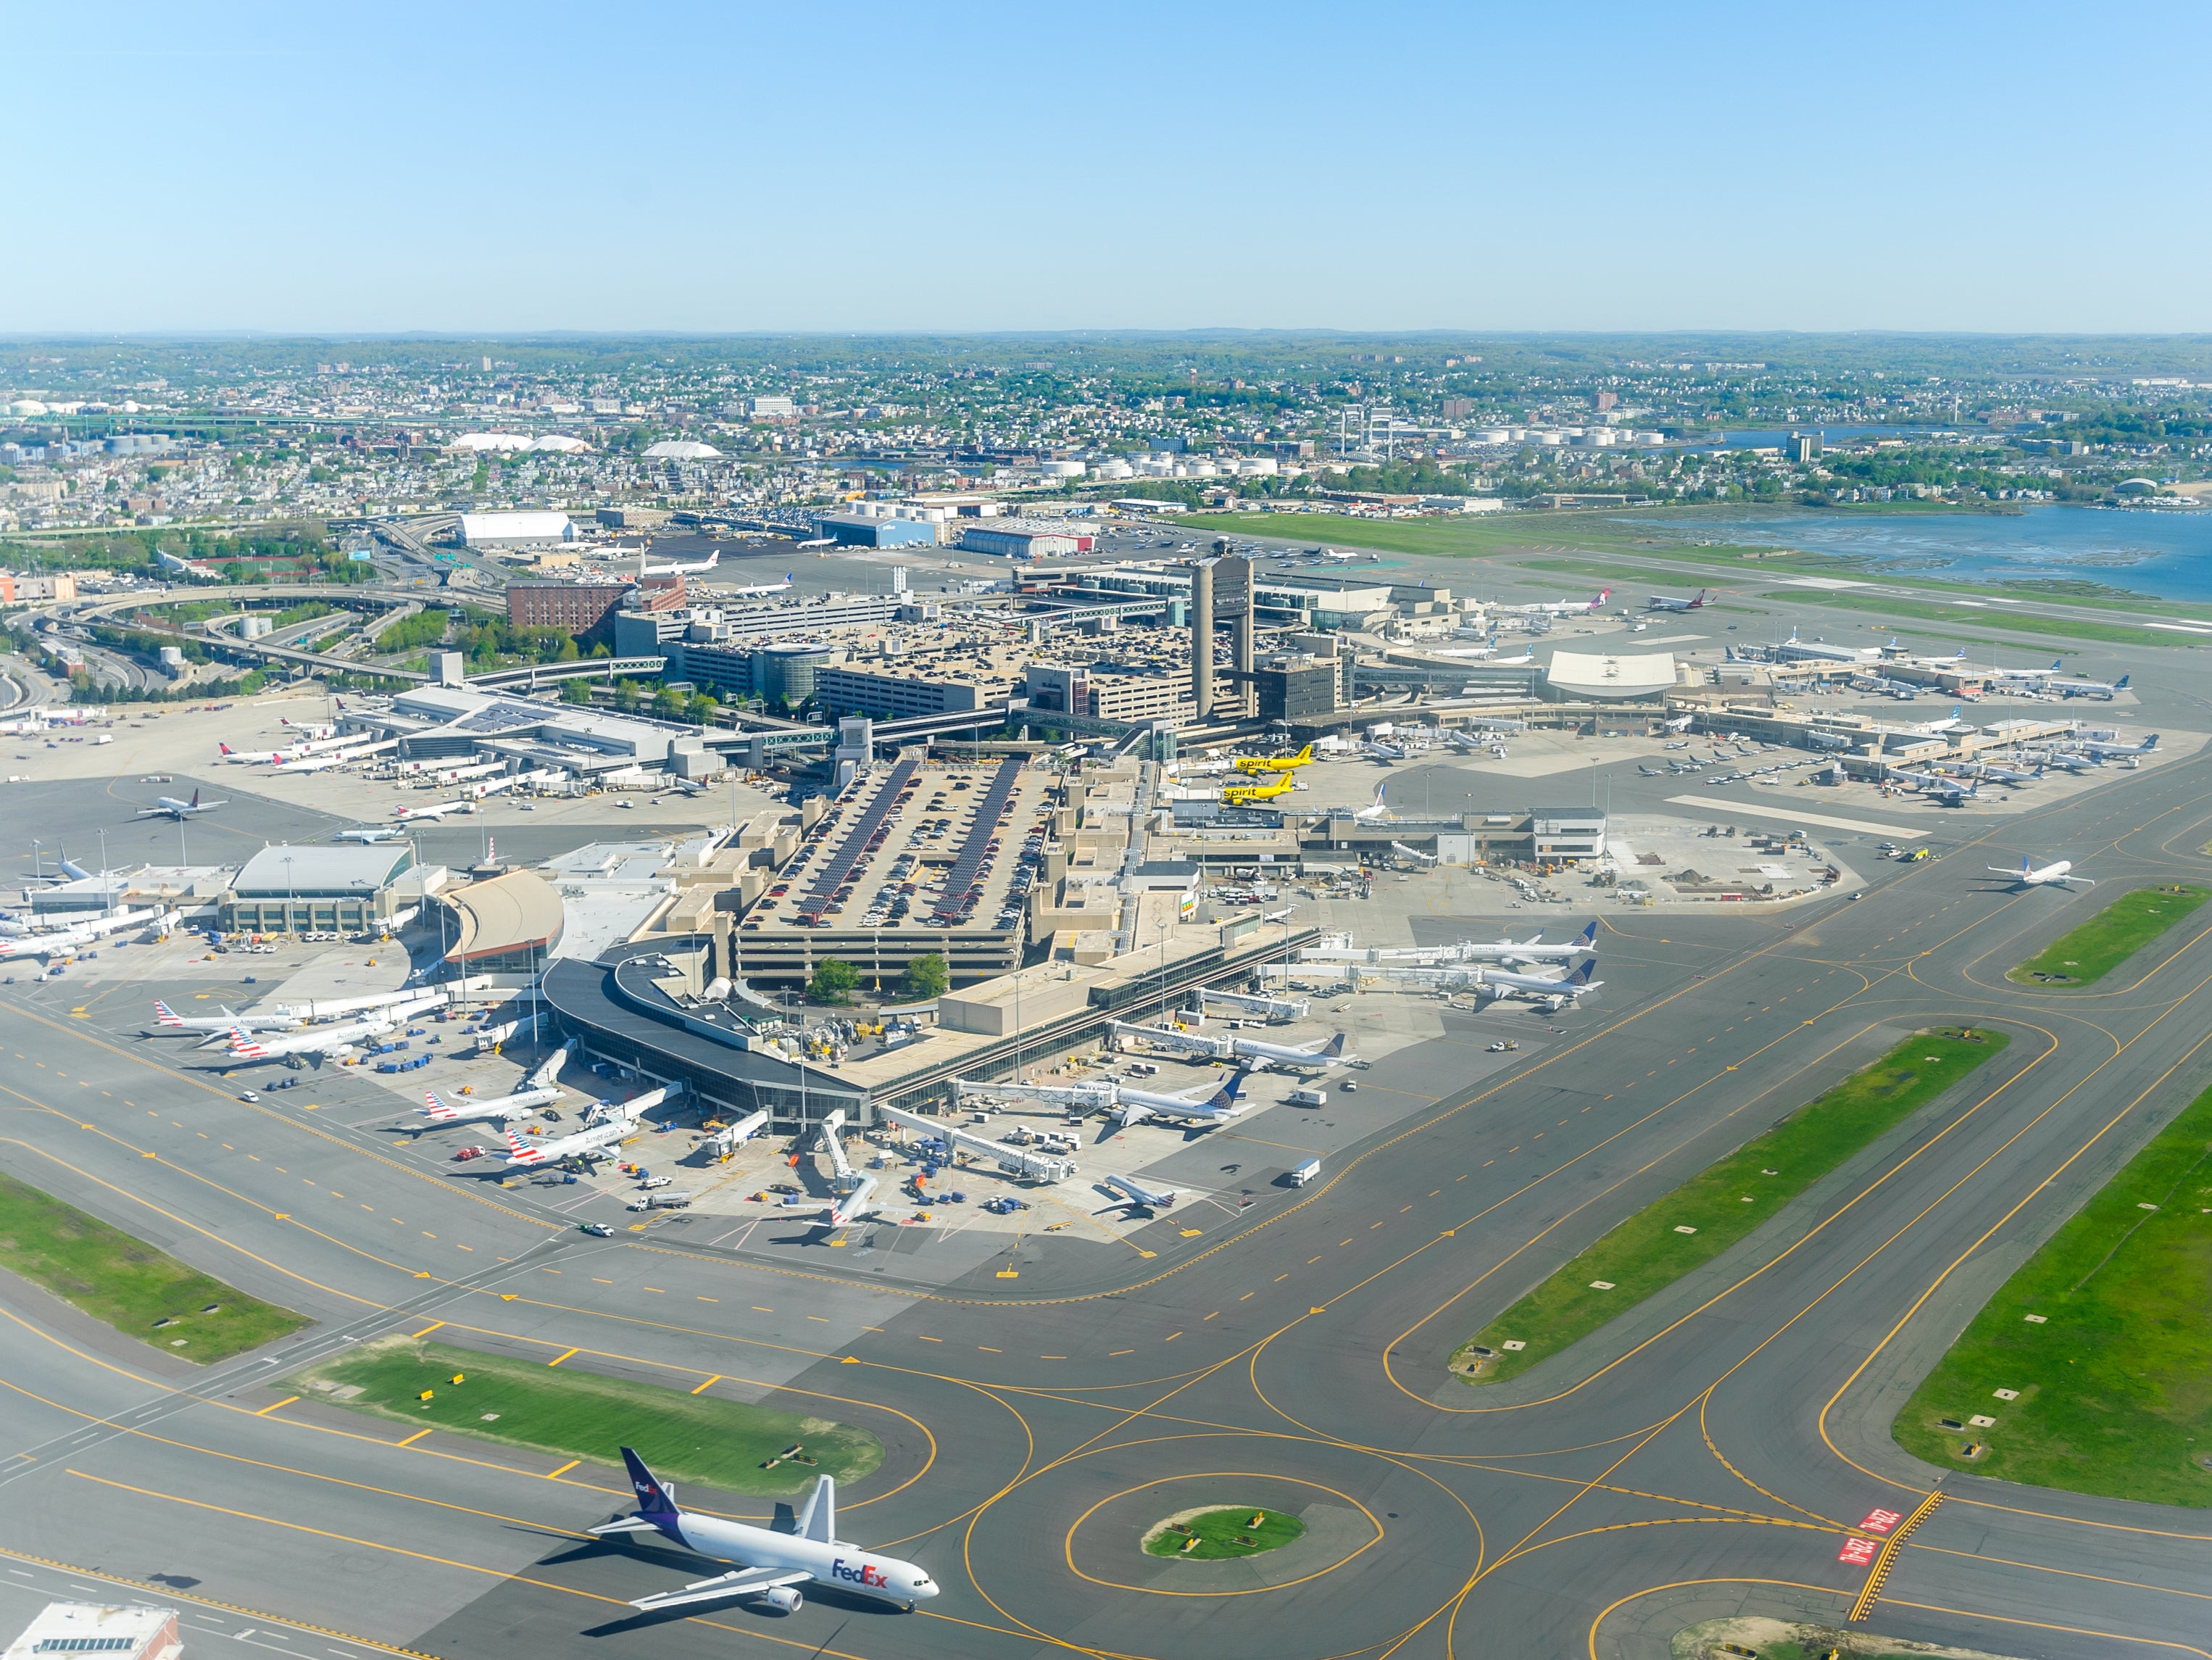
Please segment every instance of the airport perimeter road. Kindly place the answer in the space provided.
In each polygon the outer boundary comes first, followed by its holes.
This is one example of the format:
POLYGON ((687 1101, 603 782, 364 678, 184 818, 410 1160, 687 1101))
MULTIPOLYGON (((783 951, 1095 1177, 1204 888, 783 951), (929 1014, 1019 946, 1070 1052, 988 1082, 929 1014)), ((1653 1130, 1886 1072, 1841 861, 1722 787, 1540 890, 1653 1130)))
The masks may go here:
MULTIPOLYGON (((0 1419, 9 1431, 0 1548, 317 1627, 344 1641, 456 1657, 570 1655, 1127 1656, 1650 1655, 1692 1620, 1740 1611, 1843 1621, 1869 1584, 1867 1517, 1920 1510, 1937 1479, 1890 1443, 1888 1419, 1983 1297, 2103 1178, 2212 1077, 2212 929, 2194 923, 2086 994, 2021 992, 2003 971, 2135 880, 2208 874, 2212 761, 2151 769, 1994 829, 1920 866, 1885 866, 1866 895, 1765 917, 1636 913, 1606 939, 1602 1005, 1565 1018, 1551 1047, 1471 1084, 1473 1040, 1421 1044, 1377 1064, 1361 1089, 1417 1096, 1420 1106, 1332 1163, 1330 1179, 1115 1272, 1053 1261, 930 1287, 853 1274, 830 1249, 772 1263, 647 1237, 589 1240, 529 1196, 443 1177, 349 1126, 368 1105, 337 1084, 312 1104, 251 1106, 176 1066, 176 1051, 21 998, 0 1002, 6 1167, 322 1324, 261 1355, 194 1372, 28 1292, 0 1298, 0 1419), (614 1471, 349 1414, 282 1386, 297 1362, 369 1335, 434 1329, 457 1343, 787 1405, 864 1425, 885 1439, 884 1470, 842 1496, 841 1533, 927 1567, 945 1591, 912 1616, 821 1589, 790 1619, 729 1606, 690 1618, 635 1615, 626 1602, 720 1570, 581 1532, 628 1503, 614 1471), (1513 1383, 1475 1391, 1445 1374, 1449 1352, 1571 1251, 1911 1030, 1961 1022, 2010 1031, 2005 1051, 1705 1269, 1513 1383), (1237 1565, 1165 1563, 1136 1548, 1150 1523, 1213 1501, 1295 1511, 1310 1529, 1295 1546, 1237 1565), (2089 894, 2017 891, 1983 866, 2059 844, 2104 885, 2089 894)), ((2199 1512, 2089 1499, 1954 1475, 1906 1543, 1887 1549, 1865 1628, 1891 1637, 2065 1657, 2211 1652, 2212 1527, 2199 1512)))

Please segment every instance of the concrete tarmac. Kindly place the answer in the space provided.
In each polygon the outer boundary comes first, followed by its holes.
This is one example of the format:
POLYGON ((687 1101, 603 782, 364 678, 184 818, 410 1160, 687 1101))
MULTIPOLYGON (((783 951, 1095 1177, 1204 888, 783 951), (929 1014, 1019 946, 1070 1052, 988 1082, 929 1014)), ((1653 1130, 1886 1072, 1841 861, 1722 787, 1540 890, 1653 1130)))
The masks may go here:
MULTIPOLYGON (((928 1284, 815 1248, 776 1255, 690 1247, 675 1230, 596 1241, 526 1188, 498 1189, 355 1127, 373 1087, 338 1079, 248 1105, 123 1016, 16 987, 0 997, 0 1159, 9 1170, 318 1324, 259 1355, 192 1370, 17 1285, 0 1298, 0 1420, 9 1430, 0 1550, 190 1594, 339 1634, 322 1645, 457 1656, 811 1652, 857 1656, 1138 1655, 1662 1654, 1670 1631, 1721 1608, 1844 1622, 1869 1572, 1838 1558, 1869 1513, 1945 1497, 1892 1558, 1866 1631, 2035 1656, 2203 1651, 2212 1534, 2197 1512, 2022 1488, 1920 1466, 1888 1438, 1894 1411, 1995 1285, 2212 1077, 2212 931, 2192 923, 2086 992, 2021 990, 2003 972, 2135 882, 2212 876, 2212 763, 2199 757, 2108 782, 1990 826, 1947 819, 1927 864, 1865 863, 1867 890, 1761 915, 1605 912, 1604 994, 1513 1055, 1488 1056, 1485 1015, 1389 1054, 1328 1116, 1351 1131, 1320 1184, 1260 1195, 1235 1221, 1146 1238, 1151 1259, 1032 1238, 1012 1280, 992 1261, 928 1284), (860 1423, 885 1439, 884 1468, 842 1495, 842 1533, 923 1564, 946 1590, 912 1616, 823 1588, 789 1619, 738 1606, 642 1617, 627 1602, 720 1571, 662 1550, 583 1536, 629 1500, 617 1470, 384 1422, 291 1395, 283 1377, 347 1342, 437 1327, 439 1340, 757 1400, 860 1423), (2012 1046, 1715 1262, 1512 1383, 1469 1389, 1443 1370, 1451 1349, 1577 1249, 1911 1030, 1962 1022, 2009 1030, 2012 1046), (1133 1541, 1152 1520, 1209 1502, 1269 1504, 1309 1521, 1301 1552, 1220 1570, 1145 1557, 1133 1541), (2101 891, 2021 891, 1984 871, 2025 849, 2063 849, 2101 891)), ((1206 1137, 1177 1157, 1266 1169, 1262 1153, 1206 1137)), ((696 1491, 702 1508, 763 1515, 762 1505, 696 1491)))

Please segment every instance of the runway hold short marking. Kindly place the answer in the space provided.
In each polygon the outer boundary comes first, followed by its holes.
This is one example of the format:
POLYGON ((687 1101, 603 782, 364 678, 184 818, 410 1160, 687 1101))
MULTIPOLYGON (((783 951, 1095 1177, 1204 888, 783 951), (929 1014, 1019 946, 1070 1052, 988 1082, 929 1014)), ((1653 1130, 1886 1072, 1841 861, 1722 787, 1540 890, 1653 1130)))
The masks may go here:
POLYGON ((1928 830, 1877 822, 1802 812, 1771 807, 1754 800, 1736 800, 1694 795, 1681 795, 1668 798, 1669 803, 1804 824, 1909 839, 1921 838, 1929 834, 1928 830))
POLYGON ((1880 1535, 1887 1535, 1904 1519, 1902 1513, 1885 1509, 1875 1509, 1858 1525, 1863 1531, 1880 1535))
POLYGON ((1853 1537, 1844 1541, 1838 1554, 1838 1561, 1858 1566, 1872 1566, 1880 1548, 1880 1541, 1871 1538, 1853 1537))

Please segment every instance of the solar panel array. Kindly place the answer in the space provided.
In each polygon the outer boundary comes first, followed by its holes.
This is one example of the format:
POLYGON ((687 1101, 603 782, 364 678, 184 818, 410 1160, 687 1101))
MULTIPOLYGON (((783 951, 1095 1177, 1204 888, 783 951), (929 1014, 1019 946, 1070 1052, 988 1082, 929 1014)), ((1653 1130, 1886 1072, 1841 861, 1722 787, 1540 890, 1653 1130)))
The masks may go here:
POLYGON ((931 920, 941 926, 957 926, 972 909, 978 888, 977 873, 992 841, 999 833, 1000 821, 1014 787, 1024 757, 1016 754, 1002 760, 976 809, 969 836, 944 883, 942 898, 931 920))
POLYGON ((797 907, 797 915, 812 921, 835 908, 836 896, 849 878, 860 858, 874 848, 905 787, 921 769, 918 761, 904 760, 898 763, 866 808, 850 832, 829 859, 797 907))

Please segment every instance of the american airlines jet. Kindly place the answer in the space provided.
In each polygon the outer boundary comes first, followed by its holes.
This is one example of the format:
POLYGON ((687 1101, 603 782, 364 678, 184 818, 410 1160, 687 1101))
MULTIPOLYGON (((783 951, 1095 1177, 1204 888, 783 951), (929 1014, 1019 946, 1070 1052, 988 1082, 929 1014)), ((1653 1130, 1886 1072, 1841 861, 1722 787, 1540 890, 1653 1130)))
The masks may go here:
POLYGON ((426 1107, 416 1110, 416 1116, 423 1122, 405 1126, 418 1134, 427 1129, 486 1120, 505 1123, 508 1119, 523 1116, 537 1106, 560 1100, 564 1092, 556 1088, 529 1088, 503 1097, 479 1101, 458 1097, 450 1104, 434 1091, 425 1091, 426 1107))
POLYGON ((287 1034, 272 1033, 258 1039, 242 1029, 234 1029, 232 1043, 214 1065, 226 1067, 275 1060, 308 1057, 318 1066, 323 1059, 343 1055, 363 1039, 378 1037, 394 1029, 395 1021, 389 1018, 369 1018, 356 1022, 321 1026, 287 1034))
POLYGON ((293 1016, 250 1013, 236 1014, 219 1004, 220 1014, 210 1017, 179 1016, 166 1002, 157 1000, 154 1005, 158 1031, 208 1037, 241 1031, 295 1031, 306 1025, 305 1019, 293 1016))
POLYGON ((590 1529, 594 1536, 650 1534, 712 1560, 739 1564, 735 1571, 632 1602, 636 1608, 655 1611, 734 1598, 757 1601, 783 1614, 796 1613, 804 1602, 799 1585, 815 1583, 899 1605, 911 1612, 918 1602, 938 1595, 939 1588, 926 1571, 909 1562, 865 1550, 836 1538, 835 1478, 823 1475, 789 1534, 678 1508, 672 1486, 659 1481, 630 1447, 621 1449, 640 1507, 633 1516, 590 1529))

